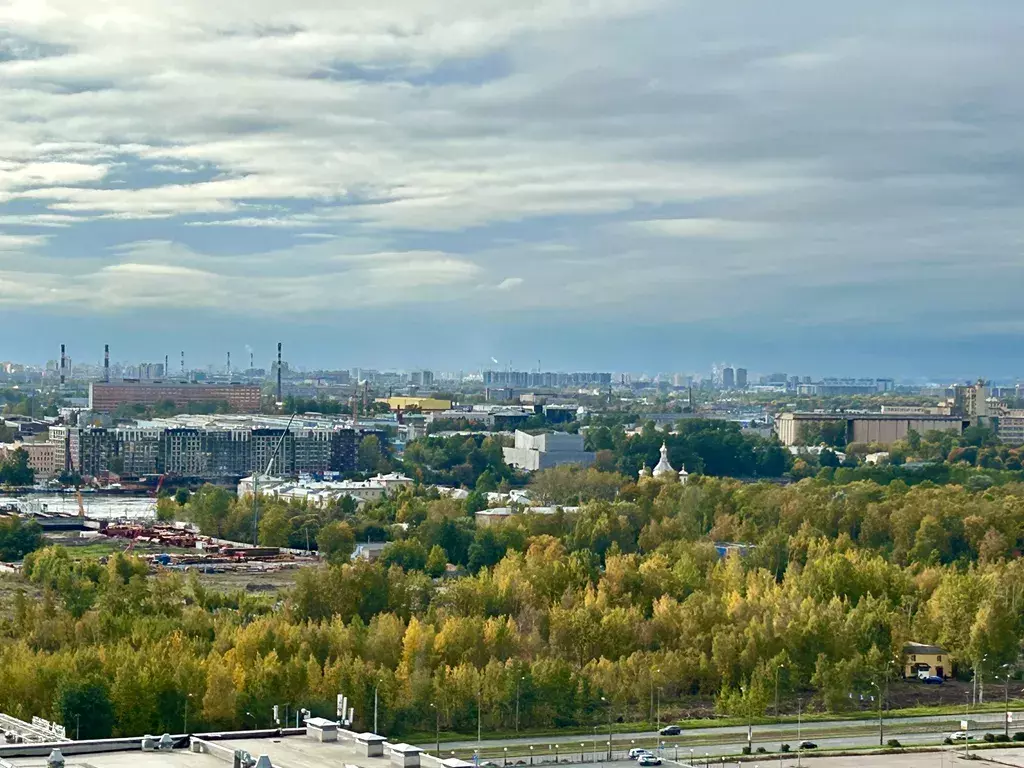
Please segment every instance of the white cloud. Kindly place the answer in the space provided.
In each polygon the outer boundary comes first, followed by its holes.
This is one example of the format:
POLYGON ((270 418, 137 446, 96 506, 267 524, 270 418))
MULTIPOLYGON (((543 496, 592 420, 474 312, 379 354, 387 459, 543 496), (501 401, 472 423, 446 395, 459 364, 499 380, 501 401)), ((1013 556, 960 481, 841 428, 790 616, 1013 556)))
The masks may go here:
POLYGON ((768 305, 764 280, 817 289, 848 285, 852 306, 893 273, 930 282, 929 296, 964 296, 960 279, 964 264, 1017 276, 1023 225, 1005 201, 1018 199, 1020 106, 1005 97, 1015 89, 1016 41, 1002 33, 1023 11, 999 0, 997 10, 963 9, 942 18, 917 0, 889 19, 877 0, 858 10, 825 7, 803 0, 775 8, 740 8, 729 0, 708 9, 664 0, 454 0, 450 3, 241 0, 160 2, 156 0, 11 0, 0 8, 0 219, 4 301, 102 309, 176 305, 247 313, 260 300, 277 312, 384 304, 470 302, 484 313, 529 304, 539 307, 626 307, 641 320, 682 312, 697 317, 768 305), (524 274, 545 273, 522 291, 524 274))
POLYGON ((771 228, 759 223, 710 218, 674 218, 672 219, 656 219, 631 222, 628 226, 633 229, 658 236, 678 238, 710 238, 733 239, 749 239, 763 237, 771 233, 771 228))

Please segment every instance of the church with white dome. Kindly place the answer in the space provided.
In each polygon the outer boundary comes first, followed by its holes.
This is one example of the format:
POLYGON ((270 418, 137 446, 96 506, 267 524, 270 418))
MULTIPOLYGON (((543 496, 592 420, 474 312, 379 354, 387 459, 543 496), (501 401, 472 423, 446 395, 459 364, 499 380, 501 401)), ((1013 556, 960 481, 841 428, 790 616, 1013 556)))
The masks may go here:
POLYGON ((645 466, 640 472, 640 478, 651 477, 659 479, 675 476, 679 478, 680 482, 684 484, 687 482, 689 474, 684 467, 677 473, 669 461, 668 454, 667 444, 663 443, 660 452, 660 460, 653 470, 653 472, 645 466))

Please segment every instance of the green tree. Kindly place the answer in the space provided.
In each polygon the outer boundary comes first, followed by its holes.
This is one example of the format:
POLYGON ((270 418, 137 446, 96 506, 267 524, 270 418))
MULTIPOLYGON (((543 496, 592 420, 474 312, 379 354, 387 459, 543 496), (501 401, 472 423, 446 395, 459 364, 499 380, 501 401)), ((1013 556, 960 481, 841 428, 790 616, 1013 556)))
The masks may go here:
POLYGON ((328 563, 339 564, 349 561, 355 548, 355 535, 350 525, 342 521, 335 521, 323 527, 316 536, 318 550, 328 563))
POLYGON ((374 473, 379 471, 380 466, 382 459, 382 447, 379 438, 375 435, 366 435, 360 442, 357 452, 357 470, 364 473, 374 473))
POLYGON ((23 448, 18 448, 0 463, 0 484, 15 486, 31 486, 34 482, 34 472, 29 466, 29 455, 23 448))
POLYGON ((427 552, 421 542, 417 538, 389 543, 384 549, 381 555, 381 562, 384 566, 397 565, 407 571, 423 570, 427 562, 427 552))
POLYGON ((438 545, 434 545, 429 552, 425 567, 426 573, 435 578, 442 576, 446 570, 448 562, 448 557, 443 548, 438 545))
POLYGON ((274 505, 263 513, 259 521, 259 540, 261 545, 271 547, 288 547, 289 538, 292 528, 290 519, 285 508, 279 505, 274 505))
POLYGON ((188 504, 190 497, 190 493, 188 489, 184 487, 181 487, 175 492, 174 499, 177 504, 182 507, 186 506, 188 504))
POLYGON ((232 496, 227 490, 207 483, 198 490, 192 497, 189 503, 189 508, 192 518, 199 526, 202 533, 219 537, 223 536, 225 524, 231 510, 232 496))
POLYGON ((113 735, 115 723, 114 710, 112 705, 108 688, 100 682, 86 682, 72 681, 61 690, 57 707, 69 737, 75 739, 107 739, 113 735))
POLYGON ((156 516, 159 521, 164 522, 173 521, 180 507, 169 497, 163 497, 157 498, 156 509, 156 516))
POLYGON ((0 561, 16 561, 21 560, 28 554, 42 547, 44 542, 41 527, 33 521, 26 521, 19 517, 14 516, 0 517, 0 561))

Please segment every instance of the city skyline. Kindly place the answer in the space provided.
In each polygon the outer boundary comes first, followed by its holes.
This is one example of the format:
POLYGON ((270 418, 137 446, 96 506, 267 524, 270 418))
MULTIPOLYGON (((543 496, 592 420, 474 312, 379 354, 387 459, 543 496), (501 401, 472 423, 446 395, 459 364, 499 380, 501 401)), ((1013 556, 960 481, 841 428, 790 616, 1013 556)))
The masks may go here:
POLYGON ((0 96, 9 107, 0 116, 0 342, 17 358, 69 338, 68 329, 139 355, 146 341, 215 361, 224 349, 282 336, 294 359, 310 366, 353 360, 380 367, 404 363, 411 349, 431 348, 436 360, 409 360, 408 365, 479 366, 484 360, 564 360, 565 368, 693 368, 709 359, 745 359, 750 369, 805 369, 813 363, 840 376, 867 369, 905 376, 1015 375, 1003 353, 1020 329, 1015 287, 1024 277, 1018 246, 1024 222, 1017 211, 1020 105, 1011 99, 1020 5, 1004 2, 969 7, 918 2, 828 8, 803 0, 769 8, 728 3, 701 9, 666 2, 563 4, 555 0, 436 9, 399 1, 357 14, 308 0, 284 9, 267 2, 165 5, 121 0, 96 8, 62 0, 0 10, 0 96))

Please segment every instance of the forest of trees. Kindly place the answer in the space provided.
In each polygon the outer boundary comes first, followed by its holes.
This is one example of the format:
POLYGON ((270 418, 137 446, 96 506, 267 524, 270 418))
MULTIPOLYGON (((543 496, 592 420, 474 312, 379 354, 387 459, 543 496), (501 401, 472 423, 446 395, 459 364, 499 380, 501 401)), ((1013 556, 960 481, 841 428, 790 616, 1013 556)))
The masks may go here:
MULTIPOLYGON (((28 555, 23 576, 40 597, 20 593, 0 625, 0 710, 20 717, 81 715, 82 737, 177 731, 188 700, 190 729, 241 727, 251 711, 265 722, 274 703, 331 714, 338 691, 350 696, 363 727, 379 685, 382 730, 389 735, 434 727, 433 702, 440 702, 441 727, 474 730, 478 697, 486 730, 513 725, 518 687, 522 728, 603 723, 607 697, 617 718, 647 717, 652 688, 662 689, 665 706, 699 697, 726 714, 764 715, 780 665, 783 696, 799 693, 812 709, 839 711, 851 706, 851 696, 896 673, 899 651, 906 640, 942 644, 962 677, 977 663, 995 669, 1018 658, 1022 633, 1024 486, 1010 482, 974 490, 955 484, 856 481, 840 484, 824 476, 785 486, 763 482, 750 484, 703 475, 686 484, 650 480, 624 483, 615 498, 586 502, 577 514, 521 515, 495 527, 477 528, 469 504, 410 489, 359 510, 336 508, 322 528, 336 564, 304 570, 286 598, 210 592, 195 576, 149 575, 143 562, 118 554, 103 566, 54 546, 28 555), (348 562, 345 553, 371 527, 393 540, 378 563, 348 562), (749 546, 722 557, 714 542, 741 542, 749 546)), ((180 508, 207 526, 232 526, 244 507, 201 490, 180 508)))

